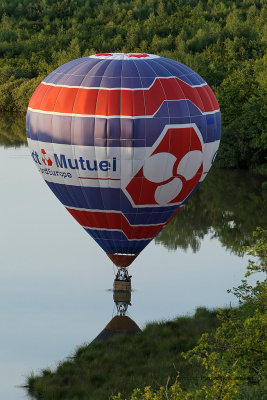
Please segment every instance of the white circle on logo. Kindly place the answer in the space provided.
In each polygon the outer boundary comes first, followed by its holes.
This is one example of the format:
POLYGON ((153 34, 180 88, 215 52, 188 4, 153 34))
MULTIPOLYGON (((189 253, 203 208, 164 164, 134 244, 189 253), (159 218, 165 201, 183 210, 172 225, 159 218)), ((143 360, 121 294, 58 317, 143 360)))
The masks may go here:
POLYGON ((169 179, 173 176, 173 167, 176 161, 176 157, 169 153, 165 152, 161 152, 151 156, 145 162, 143 169, 143 173, 146 179, 152 182, 157 183, 163 182, 169 179))
POLYGON ((155 201, 159 204, 164 205, 168 203, 174 199, 180 192, 182 190, 183 184, 180 178, 174 178, 173 180, 167 183, 157 187, 156 191, 155 192, 155 201))
POLYGON ((190 180, 191 179, 195 176, 201 165, 203 155, 201 151, 195 150, 187 153, 181 160, 177 168, 177 174, 182 175, 186 180, 190 180))

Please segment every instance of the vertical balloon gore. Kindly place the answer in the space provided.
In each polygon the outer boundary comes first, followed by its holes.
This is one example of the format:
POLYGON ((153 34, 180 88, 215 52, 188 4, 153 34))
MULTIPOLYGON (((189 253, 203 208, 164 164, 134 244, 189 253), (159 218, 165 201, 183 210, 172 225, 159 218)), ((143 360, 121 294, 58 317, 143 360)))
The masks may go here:
POLYGON ((74 60, 61 66, 43 80, 32 95, 27 112, 26 127, 28 142, 33 160, 46 183, 67 210, 107 254, 117 267, 128 267, 153 238, 165 227, 175 213, 182 207, 206 176, 215 158, 219 146, 221 126, 219 105, 210 87, 199 75, 186 66, 176 61, 155 55, 142 53, 102 53, 74 60))

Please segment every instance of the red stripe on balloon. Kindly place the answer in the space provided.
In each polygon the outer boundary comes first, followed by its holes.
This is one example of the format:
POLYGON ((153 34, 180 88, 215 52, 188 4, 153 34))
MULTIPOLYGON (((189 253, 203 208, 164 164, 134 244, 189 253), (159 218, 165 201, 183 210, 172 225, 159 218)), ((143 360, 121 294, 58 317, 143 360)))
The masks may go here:
POLYGON ((210 112, 219 109, 219 106, 215 96, 211 89, 207 84, 199 87, 192 87, 177 78, 168 78, 170 79, 157 78, 149 89, 138 89, 134 90, 120 89, 111 90, 103 88, 78 88, 55 86, 41 83, 36 90, 29 103, 29 108, 50 112, 67 113, 97 115, 110 116, 114 115, 133 116, 153 115, 160 107, 164 100, 179 100, 188 99, 198 107, 203 112, 210 112))
POLYGON ((93 211, 78 210, 65 207, 70 213, 77 221, 81 225, 85 227, 94 229, 117 230, 122 231, 126 235, 128 239, 149 239, 154 237, 167 223, 167 222, 157 225, 137 225, 139 226, 130 225, 128 221, 123 214, 119 213, 115 213, 111 212, 105 213, 93 211))

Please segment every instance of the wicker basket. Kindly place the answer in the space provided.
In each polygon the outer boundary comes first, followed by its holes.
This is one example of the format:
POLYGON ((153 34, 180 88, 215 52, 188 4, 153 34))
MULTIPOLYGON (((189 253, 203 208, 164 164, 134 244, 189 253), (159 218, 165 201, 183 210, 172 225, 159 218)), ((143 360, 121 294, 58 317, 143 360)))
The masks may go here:
POLYGON ((129 305, 131 301, 131 292, 129 291, 114 291, 113 294, 113 299, 115 303, 121 302, 125 303, 129 305))
POLYGON ((131 291, 131 282, 127 281, 123 281, 115 280, 114 281, 113 287, 114 291, 131 291))

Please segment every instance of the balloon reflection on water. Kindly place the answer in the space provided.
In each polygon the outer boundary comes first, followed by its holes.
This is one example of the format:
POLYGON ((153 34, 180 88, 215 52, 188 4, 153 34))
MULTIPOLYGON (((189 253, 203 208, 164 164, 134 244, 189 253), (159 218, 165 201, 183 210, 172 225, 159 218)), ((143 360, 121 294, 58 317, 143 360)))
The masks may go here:
MULTIPOLYGON (((100 333, 93 341, 105 341, 116 335, 134 335, 140 332, 141 330, 135 322, 127 315, 128 307, 131 306, 131 284, 130 280, 118 280, 114 280, 113 294, 113 298, 116 308, 116 314, 106 326, 100 333)), ((120 271, 120 273, 127 274, 127 271, 120 271)))

